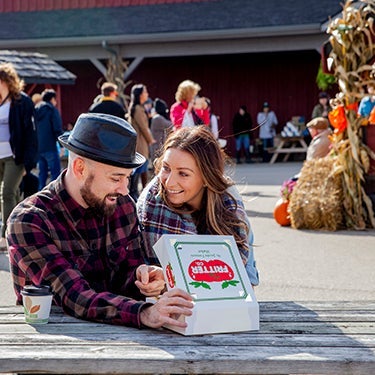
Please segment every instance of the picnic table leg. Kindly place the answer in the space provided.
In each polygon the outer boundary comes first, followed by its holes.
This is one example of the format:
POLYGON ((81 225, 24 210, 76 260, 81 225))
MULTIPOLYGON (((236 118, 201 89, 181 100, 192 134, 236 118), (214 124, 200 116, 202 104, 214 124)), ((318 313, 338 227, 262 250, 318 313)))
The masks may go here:
POLYGON ((270 160, 270 164, 273 164, 276 160, 279 153, 278 150, 282 149, 285 142, 284 140, 281 140, 279 144, 275 150, 274 151, 272 158, 270 160))
POLYGON ((276 149, 273 154, 271 159, 270 160, 270 164, 273 164, 276 160, 278 155, 277 150, 278 149, 276 149))

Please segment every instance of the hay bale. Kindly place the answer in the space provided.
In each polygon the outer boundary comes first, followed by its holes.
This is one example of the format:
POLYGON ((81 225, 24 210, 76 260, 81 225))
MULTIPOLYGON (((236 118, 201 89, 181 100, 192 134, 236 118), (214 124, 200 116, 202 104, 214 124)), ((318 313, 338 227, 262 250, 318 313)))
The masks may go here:
POLYGON ((340 174, 333 174, 334 160, 330 156, 324 158, 314 159, 304 162, 298 181, 291 195, 289 207, 291 222, 291 226, 296 229, 312 229, 316 230, 320 229, 334 231, 343 227, 343 194, 340 174))

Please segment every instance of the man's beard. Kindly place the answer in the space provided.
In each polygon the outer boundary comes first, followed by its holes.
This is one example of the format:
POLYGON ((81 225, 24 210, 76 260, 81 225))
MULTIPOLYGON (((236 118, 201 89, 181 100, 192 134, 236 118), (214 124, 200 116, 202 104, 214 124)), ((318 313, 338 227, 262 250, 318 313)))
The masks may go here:
POLYGON ((118 198, 122 195, 117 193, 109 194, 102 199, 98 198, 91 189, 93 178, 94 180, 94 175, 90 174, 86 180, 84 186, 80 189, 80 193, 82 198, 85 202, 99 217, 104 216, 111 216, 115 211, 118 205, 110 205, 106 204, 106 197, 114 197, 118 198))

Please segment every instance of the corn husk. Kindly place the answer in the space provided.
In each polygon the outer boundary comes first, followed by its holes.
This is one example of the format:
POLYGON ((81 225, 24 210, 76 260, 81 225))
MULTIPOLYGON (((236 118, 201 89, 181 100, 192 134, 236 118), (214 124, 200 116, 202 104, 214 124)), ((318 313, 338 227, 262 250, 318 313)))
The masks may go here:
POLYGON ((339 105, 344 106, 347 123, 347 128, 343 131, 335 131, 332 137, 333 149, 336 156, 334 160, 334 170, 339 172, 342 188, 343 226, 349 229, 356 229, 375 228, 375 217, 371 201, 364 189, 365 175, 369 172, 370 158, 375 159, 375 154, 363 143, 362 126, 367 122, 357 115, 353 105, 359 102, 366 93, 366 85, 375 80, 375 65, 372 61, 375 55, 375 30, 374 26, 375 4, 373 0, 363 0, 360 6, 354 6, 352 0, 347 0, 343 8, 342 18, 336 18, 329 25, 327 32, 331 35, 329 39, 332 47, 330 56, 333 60, 333 65, 340 91, 331 102, 333 108, 339 105))

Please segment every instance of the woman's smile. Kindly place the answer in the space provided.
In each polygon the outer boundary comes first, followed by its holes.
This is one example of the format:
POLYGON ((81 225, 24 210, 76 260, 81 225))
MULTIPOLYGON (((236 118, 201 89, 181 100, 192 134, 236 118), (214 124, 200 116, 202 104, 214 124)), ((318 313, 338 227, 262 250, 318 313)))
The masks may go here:
POLYGON ((165 152, 162 164, 162 167, 159 173, 159 178, 166 192, 168 199, 172 204, 177 205, 187 204, 196 210, 200 209, 204 190, 204 184, 202 174, 193 156, 188 152, 174 148, 170 148, 165 152))

